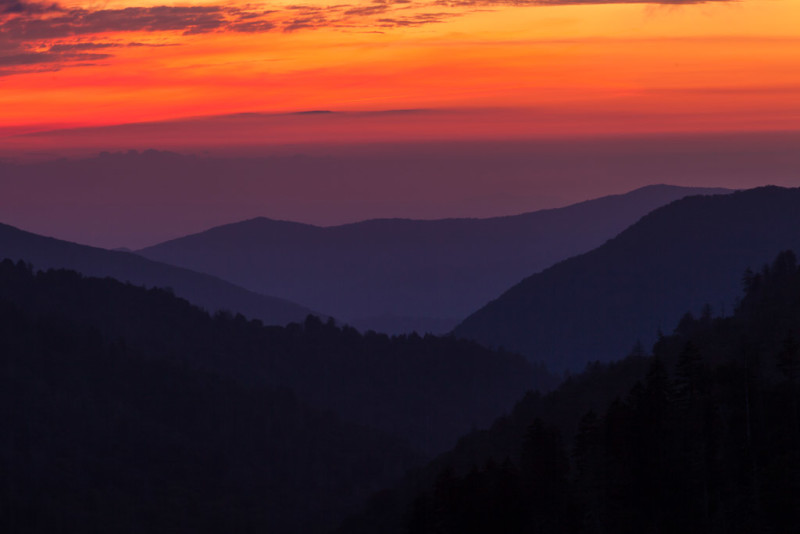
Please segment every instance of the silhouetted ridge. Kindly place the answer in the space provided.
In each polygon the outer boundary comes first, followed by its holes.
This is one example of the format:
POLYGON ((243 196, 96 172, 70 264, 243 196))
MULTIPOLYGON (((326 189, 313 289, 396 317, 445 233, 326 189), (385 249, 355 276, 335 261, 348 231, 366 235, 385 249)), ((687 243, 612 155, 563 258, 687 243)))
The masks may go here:
POLYGON ((742 271, 749 265, 758 265, 784 248, 800 248, 800 190, 766 187, 725 195, 687 197, 655 210, 613 239, 591 252, 568 259, 524 280, 469 317, 455 329, 455 334, 477 340, 487 345, 517 351, 558 370, 579 370, 589 361, 617 359, 636 338, 647 344, 655 340, 656 333, 677 319, 688 308, 697 314, 705 303, 718 310, 732 310, 742 271))
POLYGON ((162 243, 138 252, 147 257, 219 276, 260 293, 280 296, 319 309, 364 330, 377 324, 391 333, 408 331, 409 325, 418 330, 442 333, 455 326, 457 321, 526 276, 563 259, 598 246, 648 212, 672 200, 694 193, 724 192, 728 190, 653 186, 623 194, 605 197, 561 208, 487 219, 444 219, 440 220, 376 219, 338 226, 324 227, 259 218, 213 228, 207 231, 162 243))
POLYGON ((31 262, 39 269, 62 268, 72 269, 90 276, 111 277, 143 286, 169 288, 178 295, 211 311, 226 310, 244 314, 271 324, 284 324, 294 321, 300 321, 312 311, 283 299, 257 294, 214 277, 154 261, 121 250, 113 251, 91 247, 29 233, 5 224, 0 224, 0 258, 6 257, 31 262))
POLYGON ((58 270, 7 281, 0 288, 0 296, 33 313, 65 315, 99 330, 109 341, 122 337, 130 347, 150 357, 180 362, 210 371, 248 385, 290 388, 313 407, 332 410, 347 420, 376 428, 402 438, 424 453, 434 454, 452 445, 458 436, 473 427, 486 425, 499 414, 505 412, 524 390, 552 386, 552 379, 543 368, 532 368, 521 356, 488 350, 473 342, 444 337, 410 335, 392 338, 372 332, 362 335, 352 328, 338 328, 332 320, 325 322, 314 316, 285 327, 266 327, 259 321, 247 321, 243 316, 217 312, 213 317, 164 290, 146 290, 109 279, 84 279, 74 272, 58 270))
POLYGON ((710 533, 786 532, 800 523, 800 502, 796 490, 800 482, 800 269, 795 254, 786 250, 761 269, 744 273, 745 294, 731 317, 714 317, 708 310, 696 317, 686 313, 672 335, 660 337, 649 356, 638 343, 630 357, 614 364, 594 364, 547 395, 530 394, 517 404, 510 416, 497 420, 490 430, 464 436, 454 450, 439 457, 397 489, 374 498, 365 513, 350 518, 339 530, 339 534, 383 533, 446 534, 546 532, 564 534, 665 532, 710 533))

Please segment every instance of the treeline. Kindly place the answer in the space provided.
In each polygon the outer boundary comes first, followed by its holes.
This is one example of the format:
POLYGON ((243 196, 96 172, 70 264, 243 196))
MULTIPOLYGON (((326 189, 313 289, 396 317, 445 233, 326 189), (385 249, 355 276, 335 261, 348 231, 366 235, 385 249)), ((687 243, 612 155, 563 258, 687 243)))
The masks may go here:
POLYGON ((521 357, 492 351, 452 338, 365 334, 311 317, 301 324, 272 328, 230 313, 210 315, 163 289, 148 290, 111 279, 86 278, 65 269, 37 273, 29 264, 0 261, 0 532, 150 532, 271 532, 277 534, 322 532, 356 510, 370 493, 390 485, 425 458, 419 449, 443 447, 475 422, 503 412, 535 376, 521 357))
POLYGON ((7 301, 0 301, 0 529, 4 533, 127 533, 320 532, 358 505, 367 494, 393 482, 421 459, 408 446, 377 431, 340 421, 336 416, 309 408, 288 391, 246 386, 224 376, 141 353, 120 338, 109 342, 98 329, 79 323, 63 313, 32 314, 7 301))
MULTIPOLYGON (((417 492, 392 530, 413 534, 480 533, 714 533, 793 532, 800 528, 800 274, 794 254, 785 252, 758 273, 748 272, 744 278, 745 294, 732 318, 714 318, 708 308, 698 319, 686 314, 673 335, 659 337, 644 375, 629 391, 599 410, 587 411, 580 419, 576 434, 563 432, 572 426, 546 412, 528 422, 525 432, 516 434, 514 447, 509 446, 509 420, 499 421, 489 433, 471 436, 451 457, 427 489, 417 492), (463 470, 463 456, 477 458, 482 448, 485 460, 463 470), (505 447, 506 457, 497 456, 505 447)), ((359 531, 358 526, 380 524, 380 507, 373 506, 371 514, 350 522, 342 531, 359 531)), ((585 402, 559 400, 559 393, 522 402, 529 407, 536 403, 562 407, 585 402)), ((573 394, 588 390, 571 386, 573 394)))
POLYGON ((553 386, 553 379, 542 367, 533 369, 522 357, 501 351, 491 351, 473 342, 444 337, 410 335, 390 337, 372 332, 363 335, 353 328, 341 327, 309 315, 306 322, 285 327, 267 326, 238 314, 221 312, 211 316, 163 289, 146 290, 109 279, 85 278, 71 271, 55 270, 36 273, 31 267, 8 262, 0 263, 0 297, 35 315, 57 314, 96 328, 106 340, 116 340, 147 357, 167 360, 218 373, 245 384, 289 388, 308 404, 335 412, 347 420, 377 428, 405 439, 421 451, 432 455, 452 446, 457 437, 476 426, 485 426, 510 407, 526 390, 553 386))

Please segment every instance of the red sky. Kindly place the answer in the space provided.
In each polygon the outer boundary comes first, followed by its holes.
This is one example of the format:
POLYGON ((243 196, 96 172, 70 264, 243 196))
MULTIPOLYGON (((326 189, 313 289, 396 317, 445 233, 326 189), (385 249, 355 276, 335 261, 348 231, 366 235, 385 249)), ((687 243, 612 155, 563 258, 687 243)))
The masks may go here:
POLYGON ((706 186, 751 187, 763 184, 800 185, 797 143, 800 125, 800 0, 370 0, 312 1, 34 0, 0 0, 0 221, 61 238, 105 246, 142 246, 214 225, 259 215, 325 224, 375 217, 492 216, 551 207, 658 182, 706 186), (168 150, 215 159, 209 162, 137 155, 96 158, 101 150, 124 153, 130 150, 168 150), (42 164, 65 154, 81 161, 42 164), (27 168, 13 162, 37 161, 27 168))
POLYGON ((32 138, 8 137, 27 132, 79 127, 151 122, 152 144, 175 145, 176 135, 184 146, 218 144, 232 146, 279 142, 542 137, 604 133, 800 130, 800 3, 795 0, 719 0, 706 2, 613 0, 359 0, 341 4, 322 2, 165 2, 150 0, 67 1, 40 3, 23 0, 0 0, 0 145, 5 156, 31 151, 56 151, 72 146, 147 148, 131 129, 92 130, 32 138), (175 118, 265 113, 259 120, 216 118, 176 132, 175 118), (351 113, 333 116, 279 116, 309 109, 351 113), (373 112, 422 108, 429 112, 403 115, 373 112))

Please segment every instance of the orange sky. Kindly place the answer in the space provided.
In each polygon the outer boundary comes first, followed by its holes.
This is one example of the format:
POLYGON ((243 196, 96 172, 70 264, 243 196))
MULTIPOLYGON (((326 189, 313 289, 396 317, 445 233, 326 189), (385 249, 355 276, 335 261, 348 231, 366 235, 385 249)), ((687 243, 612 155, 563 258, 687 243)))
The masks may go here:
MULTIPOLYGON (((333 2, 202 2, 166 4, 153 0, 63 1, 57 4, 0 0, 0 136, 57 127, 94 126, 248 112, 279 113, 308 110, 369 111, 400 109, 450 110, 447 115, 421 114, 420 119, 384 122, 374 120, 363 129, 349 122, 343 128, 370 136, 406 138, 433 132, 437 138, 487 137, 614 132, 785 130, 800 127, 800 0, 749 0, 696 3, 615 3, 563 1, 406 0, 333 2)), ((310 141, 324 139, 307 128, 310 141)))

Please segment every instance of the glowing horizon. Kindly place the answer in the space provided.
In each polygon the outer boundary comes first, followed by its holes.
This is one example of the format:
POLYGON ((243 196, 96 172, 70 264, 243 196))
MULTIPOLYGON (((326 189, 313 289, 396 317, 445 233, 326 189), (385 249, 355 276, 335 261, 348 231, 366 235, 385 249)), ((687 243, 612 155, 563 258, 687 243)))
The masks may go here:
MULTIPOLYGON (((504 0, 380 0, 342 4, 273 2, 268 4, 205 1, 170 5, 154 0, 111 0, 102 4, 73 0, 55 4, 0 0, 0 136, 59 128, 92 127, 255 112, 276 114, 320 109, 344 112, 373 112, 395 109, 430 109, 463 114, 460 120, 431 123, 422 115, 417 125, 422 140, 430 128, 441 138, 594 134, 609 128, 612 133, 780 130, 800 129, 800 3, 784 0, 720 0, 704 2, 615 0, 504 0), (529 118, 547 115, 543 124, 529 118)), ((399 139, 406 139, 413 126, 388 123, 378 129, 389 140, 396 125, 399 139)), ((309 140, 321 137, 311 128, 309 140)))

